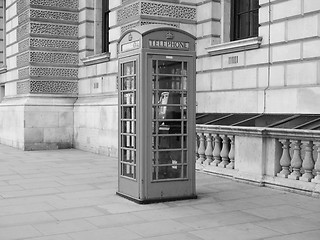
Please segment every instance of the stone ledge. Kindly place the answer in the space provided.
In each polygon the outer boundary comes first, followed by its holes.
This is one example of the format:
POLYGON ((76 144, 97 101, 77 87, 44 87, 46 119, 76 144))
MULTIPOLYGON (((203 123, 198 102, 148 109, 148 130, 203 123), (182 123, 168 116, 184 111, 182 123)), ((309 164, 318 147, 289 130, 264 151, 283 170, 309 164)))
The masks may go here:
POLYGON ((233 178, 238 172, 238 170, 226 168, 219 167, 212 165, 208 165, 203 167, 203 171, 209 173, 220 175, 231 177, 233 178))
POLYGON ((264 179, 265 185, 274 188, 288 191, 305 195, 308 195, 316 197, 320 197, 320 185, 319 183, 309 182, 305 182, 300 180, 296 180, 285 178, 279 177, 265 176, 264 179))
POLYGON ((198 165, 196 170, 204 173, 211 174, 232 179, 236 181, 248 183, 272 188, 296 193, 315 197, 320 198, 320 184, 315 182, 306 182, 298 180, 294 180, 286 178, 255 174, 240 172, 236 169, 231 170, 231 169, 222 168, 208 165, 208 166, 201 165, 201 169, 198 165))
POLYGON ((107 53, 103 53, 91 56, 84 58, 81 59, 81 60, 85 66, 101 63, 106 62, 110 60, 110 54, 109 52, 107 53))
POLYGON ((233 41, 225 43, 214 45, 207 48, 206 49, 209 54, 213 56, 236 52, 249 50, 256 49, 260 47, 262 41, 262 37, 252 37, 254 38, 249 38, 236 41, 233 41))
POLYGON ((0 66, 0 74, 8 72, 7 71, 7 66, 3 65, 4 66, 0 66))
POLYGON ((69 142, 58 142, 56 143, 25 143, 24 146, 23 150, 26 151, 31 151, 48 150, 52 150, 65 149, 69 149, 73 148, 73 144, 69 142))

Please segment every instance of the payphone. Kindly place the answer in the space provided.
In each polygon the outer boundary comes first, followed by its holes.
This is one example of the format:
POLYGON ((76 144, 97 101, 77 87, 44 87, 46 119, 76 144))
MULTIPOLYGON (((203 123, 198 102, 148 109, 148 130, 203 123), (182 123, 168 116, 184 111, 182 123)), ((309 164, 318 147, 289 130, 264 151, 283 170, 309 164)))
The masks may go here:
POLYGON ((129 30, 123 34, 118 43, 119 61, 119 74, 118 78, 119 100, 119 164, 118 189, 117 194, 139 203, 144 203, 183 199, 196 198, 195 187, 195 65, 195 38, 188 33, 176 28, 160 25, 146 25, 129 30))

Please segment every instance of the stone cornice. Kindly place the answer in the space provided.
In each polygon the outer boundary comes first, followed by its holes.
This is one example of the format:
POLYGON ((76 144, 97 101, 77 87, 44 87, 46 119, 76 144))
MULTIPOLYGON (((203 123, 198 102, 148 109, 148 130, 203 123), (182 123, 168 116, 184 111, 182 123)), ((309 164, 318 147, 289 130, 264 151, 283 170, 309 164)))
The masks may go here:
POLYGON ((110 60, 110 53, 102 53, 100 54, 99 54, 83 58, 80 60, 82 61, 84 65, 91 65, 100 63, 105 62, 110 60))
POLYGON ((262 37, 251 37, 253 38, 248 38, 240 40, 214 45, 207 48, 206 49, 209 54, 213 56, 236 52, 249 50, 256 49, 260 47, 262 41, 262 37))

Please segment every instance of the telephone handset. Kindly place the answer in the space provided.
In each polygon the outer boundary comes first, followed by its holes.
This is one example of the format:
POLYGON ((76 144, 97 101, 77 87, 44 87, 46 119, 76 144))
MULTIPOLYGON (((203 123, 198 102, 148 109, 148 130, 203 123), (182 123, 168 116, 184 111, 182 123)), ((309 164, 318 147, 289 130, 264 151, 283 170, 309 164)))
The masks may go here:
POLYGON ((168 101, 169 97, 169 92, 162 92, 159 100, 158 103, 160 105, 159 108, 159 119, 164 119, 166 118, 167 108, 168 101))

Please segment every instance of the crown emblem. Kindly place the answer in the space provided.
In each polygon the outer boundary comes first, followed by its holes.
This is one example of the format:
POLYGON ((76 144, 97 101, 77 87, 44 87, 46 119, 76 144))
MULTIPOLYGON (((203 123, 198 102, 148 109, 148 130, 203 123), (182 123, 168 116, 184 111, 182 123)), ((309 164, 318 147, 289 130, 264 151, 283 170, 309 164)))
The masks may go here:
POLYGON ((173 33, 169 31, 169 32, 166 33, 166 39, 173 39, 174 38, 174 34, 173 33))
POLYGON ((128 40, 131 41, 132 41, 133 37, 131 33, 128 35, 128 40))

